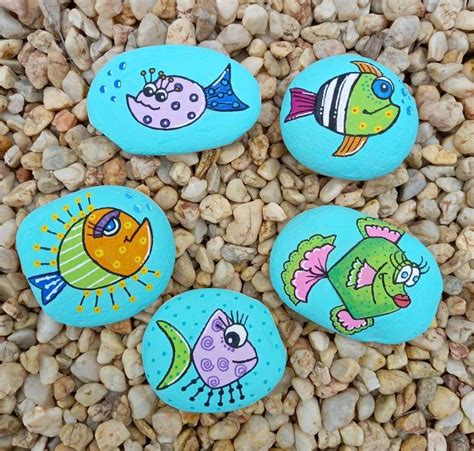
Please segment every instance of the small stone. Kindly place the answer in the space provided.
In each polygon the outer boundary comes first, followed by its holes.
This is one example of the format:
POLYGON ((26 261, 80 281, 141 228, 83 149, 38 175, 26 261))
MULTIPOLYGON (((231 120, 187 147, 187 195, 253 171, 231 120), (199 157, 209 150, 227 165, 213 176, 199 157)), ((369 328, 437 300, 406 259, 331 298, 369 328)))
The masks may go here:
POLYGON ((118 447, 127 440, 130 436, 130 432, 125 426, 122 421, 116 419, 112 419, 102 423, 97 426, 95 433, 95 439, 100 450, 111 450, 118 447))
POLYGON ((318 433, 322 428, 322 424, 321 415, 317 398, 313 397, 305 401, 300 401, 296 409, 296 413, 298 421, 298 424, 303 432, 314 435, 318 433))
POLYGON ((401 391, 411 382, 411 378, 405 373, 399 370, 380 370, 376 372, 380 385, 379 392, 386 395, 397 393, 401 391))
POLYGON ((149 385, 136 385, 131 387, 128 393, 128 398, 132 414, 132 418, 139 420, 147 417, 153 413, 158 400, 149 385))
POLYGON ((80 423, 75 424, 65 424, 61 429, 59 433, 59 437, 64 445, 68 446, 74 449, 85 449, 89 443, 93 440, 94 436, 90 428, 84 424, 80 423))
POLYGON ((102 384, 96 383, 89 383, 83 385, 79 387, 76 393, 75 398, 79 403, 86 407, 91 406, 99 402, 104 398, 107 393, 107 389, 102 384))
POLYGON ((37 406, 25 413, 23 417, 23 422, 29 432, 40 434, 49 437, 54 437, 58 435, 63 425, 62 410, 58 407, 45 407, 37 406))
POLYGON ((108 365, 100 368, 100 380, 104 385, 106 389, 116 392, 123 392, 127 390, 127 385, 124 373, 118 368, 112 365, 108 365))
POLYGON ((356 360, 349 358, 343 358, 334 361, 330 368, 330 372, 333 377, 340 382, 349 383, 356 377, 360 370, 360 367, 356 360))
POLYGON ((323 400, 321 409, 322 421, 325 429, 329 431, 333 431, 349 425, 353 419, 355 414, 355 407, 359 397, 359 393, 354 388, 350 388, 342 392, 323 400))
POLYGON ((445 387, 439 386, 436 390, 436 392, 433 400, 429 403, 428 408, 431 414, 437 419, 443 419, 452 415, 459 409, 460 403, 459 399, 452 391, 445 387))
POLYGON ((222 196, 218 194, 211 194, 204 198, 199 205, 199 209, 201 213, 201 216, 203 219, 212 223, 217 223, 226 218, 232 215, 232 211, 229 202, 222 196))
POLYGON ((268 14, 266 10, 261 6, 257 4, 253 4, 246 7, 243 14, 242 23, 247 30, 253 35, 266 33, 265 32, 267 28, 268 20, 268 14))

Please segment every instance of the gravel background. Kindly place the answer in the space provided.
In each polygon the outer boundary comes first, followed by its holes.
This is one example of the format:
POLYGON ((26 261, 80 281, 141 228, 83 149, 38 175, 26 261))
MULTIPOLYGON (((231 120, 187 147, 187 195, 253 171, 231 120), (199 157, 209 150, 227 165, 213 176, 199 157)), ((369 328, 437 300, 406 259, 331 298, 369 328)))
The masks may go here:
POLYGON ((474 60, 468 55, 474 46, 474 0, 151 0, 0 0, 0 166, 0 301, 0 448, 52 449, 199 450, 337 449, 344 450, 469 450, 474 444, 473 339, 474 319, 474 60), (422 337, 400 346, 362 344, 324 331, 282 307, 268 280, 268 257, 275 237, 287 220, 300 211, 329 203, 347 206, 401 225, 424 242, 439 262, 445 283, 442 303, 430 329, 422 337), (100 184, 129 185, 152 197, 165 211, 174 228, 178 257, 174 275, 164 296, 134 319, 94 330, 63 327, 42 314, 20 270, 15 244, 16 228, 28 212, 68 192, 100 184), (263 105, 258 124, 236 144, 202 153, 170 157, 128 156, 94 130, 88 122, 85 97, 92 78, 106 61, 127 49, 165 43, 199 45, 227 53, 247 67, 260 82, 263 105), (271 309, 290 356, 284 378, 272 395, 246 409, 226 415, 201 415, 179 412, 158 402, 146 383, 140 357, 141 337, 152 313, 169 297, 194 287, 227 287, 260 299, 271 309), (301 166, 288 154, 282 142, 278 122, 280 100, 291 79, 314 60, 353 50, 387 65, 403 78, 415 95, 421 119, 417 143, 403 166, 381 179, 357 183, 319 176, 301 166))

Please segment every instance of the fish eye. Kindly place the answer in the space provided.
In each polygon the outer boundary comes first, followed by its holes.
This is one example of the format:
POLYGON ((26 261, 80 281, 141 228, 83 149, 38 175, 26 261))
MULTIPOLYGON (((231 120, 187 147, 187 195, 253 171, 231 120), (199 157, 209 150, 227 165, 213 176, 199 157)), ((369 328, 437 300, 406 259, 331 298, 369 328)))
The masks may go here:
POLYGON ((418 281, 420 277, 420 272, 418 268, 414 267, 413 266, 411 275, 405 284, 406 286, 410 287, 416 284, 418 281))
POLYGON ((120 220, 117 218, 111 218, 105 225, 103 231, 103 235, 108 236, 112 236, 116 234, 119 231, 120 227, 120 220))
POLYGON ((372 86, 372 90, 376 96, 382 99, 387 99, 393 94, 394 88, 393 83, 388 78, 384 77, 378 77, 373 81, 372 86))
POLYGON ((154 95, 156 91, 156 87, 153 83, 150 83, 146 84, 143 90, 143 92, 146 97, 150 97, 154 95))
POLYGON ((243 325, 239 324, 233 324, 226 329, 224 333, 224 340, 227 345, 233 348, 238 348, 244 345, 247 340, 247 331, 243 325))
POLYGON ((400 270, 398 274, 396 279, 396 283, 403 283, 407 282, 410 278, 411 277, 413 268, 408 265, 404 265, 400 270))
POLYGON ((155 99, 159 102, 164 102, 168 97, 168 96, 167 92, 163 89, 159 89, 156 93, 155 95, 155 99))

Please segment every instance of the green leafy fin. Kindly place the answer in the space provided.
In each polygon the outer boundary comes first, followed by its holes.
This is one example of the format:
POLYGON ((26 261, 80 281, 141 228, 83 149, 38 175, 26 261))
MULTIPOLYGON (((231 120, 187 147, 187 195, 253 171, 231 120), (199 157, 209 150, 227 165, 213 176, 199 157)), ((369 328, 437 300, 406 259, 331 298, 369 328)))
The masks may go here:
POLYGON ((357 226, 360 232, 364 238, 383 238, 394 243, 397 243, 405 233, 402 229, 378 219, 370 217, 365 217, 357 220, 357 226))
POLYGON ((185 374, 189 367, 191 362, 191 351, 187 342, 180 332, 172 325, 168 322, 159 320, 157 324, 169 340, 172 350, 172 357, 169 368, 164 377, 157 387, 158 390, 165 389, 175 383, 185 374))
POLYGON ((362 263, 359 258, 356 258, 352 264, 352 266, 350 272, 349 272, 346 284, 347 287, 356 286, 357 282, 358 275, 363 265, 363 261, 362 263))
POLYGON ((308 239, 300 242, 296 250, 290 253, 288 260, 284 263, 281 275, 285 292, 293 303, 296 305, 301 301, 296 296, 295 291, 295 287, 291 284, 294 274, 298 270, 306 252, 325 245, 333 245, 336 238, 335 234, 327 237, 320 235, 315 235, 308 239))

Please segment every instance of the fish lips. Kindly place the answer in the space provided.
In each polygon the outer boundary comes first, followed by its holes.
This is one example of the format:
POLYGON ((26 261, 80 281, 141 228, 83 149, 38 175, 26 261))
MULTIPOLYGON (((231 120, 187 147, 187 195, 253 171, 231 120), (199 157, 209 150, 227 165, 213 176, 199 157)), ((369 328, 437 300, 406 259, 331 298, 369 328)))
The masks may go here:
POLYGON ((404 308, 408 307, 411 303, 411 300, 409 296, 400 294, 393 297, 393 299, 394 303, 400 308, 404 308))

